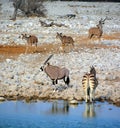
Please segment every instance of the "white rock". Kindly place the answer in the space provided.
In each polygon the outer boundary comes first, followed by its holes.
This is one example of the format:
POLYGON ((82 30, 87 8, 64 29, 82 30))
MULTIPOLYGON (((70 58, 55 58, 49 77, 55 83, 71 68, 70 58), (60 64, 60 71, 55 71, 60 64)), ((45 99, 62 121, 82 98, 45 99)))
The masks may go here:
POLYGON ((5 98, 4 97, 0 97, 0 101, 5 101, 5 98))

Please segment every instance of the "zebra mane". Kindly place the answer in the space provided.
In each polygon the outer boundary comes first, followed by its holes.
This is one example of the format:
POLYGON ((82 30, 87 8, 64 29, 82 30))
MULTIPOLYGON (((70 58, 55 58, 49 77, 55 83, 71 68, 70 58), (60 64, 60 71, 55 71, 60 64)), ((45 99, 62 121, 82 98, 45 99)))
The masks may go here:
POLYGON ((94 74, 96 77, 96 71, 93 65, 92 67, 91 65, 90 70, 90 74, 94 74))

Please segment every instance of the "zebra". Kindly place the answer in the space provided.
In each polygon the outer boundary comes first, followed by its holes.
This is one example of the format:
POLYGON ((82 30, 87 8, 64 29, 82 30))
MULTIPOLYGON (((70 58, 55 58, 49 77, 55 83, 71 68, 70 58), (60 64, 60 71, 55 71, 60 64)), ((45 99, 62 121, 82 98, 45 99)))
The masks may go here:
POLYGON ((90 104, 92 103, 86 103, 85 105, 85 109, 83 113, 83 116, 86 118, 91 118, 96 116, 95 107, 94 103, 90 104))
POLYGON ((57 81, 63 79, 65 83, 65 85, 66 83, 68 87, 70 82, 69 74, 69 70, 66 68, 65 67, 61 68, 60 67, 51 65, 48 61, 53 55, 50 55, 46 61, 45 60, 43 67, 42 65, 40 69, 42 70, 40 71, 45 71, 45 73, 49 76, 52 81, 53 85, 57 84, 59 82, 57 81))
POLYGON ((94 67, 92 67, 94 66, 90 67, 90 73, 86 73, 83 77, 82 79, 82 83, 83 89, 85 93, 85 98, 86 104, 88 102, 88 98, 90 102, 93 102, 95 99, 95 90, 98 85, 98 81, 96 77, 96 71, 94 67))

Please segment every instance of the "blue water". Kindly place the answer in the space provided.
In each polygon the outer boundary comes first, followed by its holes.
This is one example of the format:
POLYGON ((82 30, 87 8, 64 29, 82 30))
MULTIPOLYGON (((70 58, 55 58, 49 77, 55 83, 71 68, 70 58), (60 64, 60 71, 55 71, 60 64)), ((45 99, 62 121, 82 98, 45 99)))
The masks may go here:
POLYGON ((78 104, 78 106, 72 106, 67 103, 68 102, 63 101, 43 102, 42 101, 38 102, 30 103, 26 103, 22 101, 6 101, 8 102, 4 102, 0 103, 0 128, 120 128, 120 108, 107 103, 102 103, 88 104, 82 103, 84 104, 78 104))

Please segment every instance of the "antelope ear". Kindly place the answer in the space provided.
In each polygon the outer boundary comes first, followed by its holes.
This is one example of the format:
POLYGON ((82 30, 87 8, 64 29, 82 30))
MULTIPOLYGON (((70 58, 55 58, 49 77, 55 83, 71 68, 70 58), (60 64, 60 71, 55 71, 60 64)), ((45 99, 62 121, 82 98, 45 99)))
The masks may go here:
POLYGON ((41 65, 40 70, 43 71, 43 67, 41 65))
POLYGON ((25 36, 26 35, 22 33, 21 36, 18 37, 23 39, 25 36))
POLYGON ((25 37, 30 37, 30 35, 26 34, 25 33, 25 37))
POLYGON ((99 21, 99 24, 101 24, 103 20, 102 21, 102 17, 99 21))
POLYGON ((104 20, 101 18, 100 22, 102 22, 104 20))
POLYGON ((96 25, 96 27, 99 27, 99 25, 96 25))
POLYGON ((25 32, 24 36, 26 37, 27 35, 25 32))
POLYGON ((21 35, 22 37, 26 36, 26 35, 22 33, 21 35))
POLYGON ((103 24, 106 22, 104 21, 100 22, 103 24))

